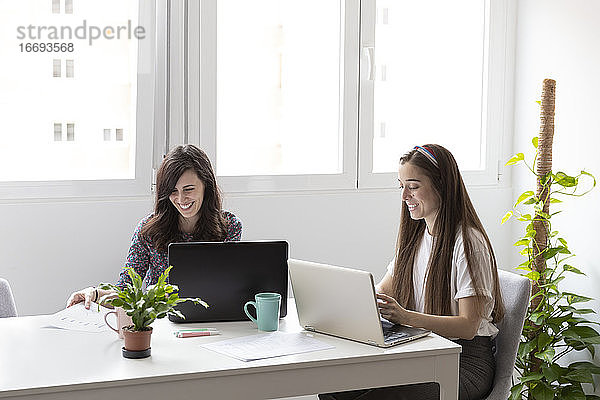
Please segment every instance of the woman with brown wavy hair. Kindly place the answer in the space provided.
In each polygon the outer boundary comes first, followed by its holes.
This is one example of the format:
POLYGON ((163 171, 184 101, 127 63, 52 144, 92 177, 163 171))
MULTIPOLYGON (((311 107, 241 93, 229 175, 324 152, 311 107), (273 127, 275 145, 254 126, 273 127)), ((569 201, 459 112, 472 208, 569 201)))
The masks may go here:
MULTIPOLYGON (((157 173, 154 212, 142 219, 134 232, 126 263, 120 274, 117 286, 123 287, 131 281, 125 269, 131 267, 143 277, 146 285, 155 284, 162 273, 168 266, 168 244, 175 242, 198 241, 240 241, 242 226, 238 218, 230 212, 222 210, 221 194, 216 182, 216 177, 209 159, 205 153, 194 145, 175 146, 165 157, 157 173)), ((67 307, 82 301, 88 309, 91 302, 110 292, 92 287, 88 287, 72 294, 67 302, 67 307)))
MULTIPOLYGON (((456 162, 452 154, 442 146, 429 144, 416 147, 401 157, 398 176, 403 203, 395 256, 382 280, 377 286, 379 308, 382 317, 394 323, 424 328, 455 341, 462 346, 459 377, 459 400, 480 399, 490 391, 494 380, 495 366, 493 339, 498 331, 494 324, 503 318, 504 309, 499 286, 496 261, 492 246, 471 202, 456 162)), ((320 395, 321 399, 439 399, 439 387, 433 383, 320 395)))

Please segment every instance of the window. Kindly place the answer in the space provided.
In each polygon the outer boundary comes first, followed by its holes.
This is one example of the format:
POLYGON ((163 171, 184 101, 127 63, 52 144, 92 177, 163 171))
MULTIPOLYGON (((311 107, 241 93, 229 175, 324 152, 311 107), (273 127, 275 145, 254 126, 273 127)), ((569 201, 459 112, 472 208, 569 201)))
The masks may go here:
POLYGON ((116 141, 123 141, 124 139, 123 133, 123 129, 118 128, 115 130, 116 134, 116 138, 115 136, 116 141))
POLYGON ((75 124, 73 123, 67 123, 67 141, 73 141, 76 139, 74 138, 75 132, 75 124))
POLYGON ((61 60, 59 59, 53 59, 53 77, 61 77, 61 60))
POLYGON ((105 129, 103 130, 104 136, 104 141, 110 141, 111 139, 111 129, 105 129))
POLYGON ((323 188, 346 188, 355 186, 356 174, 355 161, 358 106, 356 95, 358 88, 358 1, 312 0, 301 2, 285 2, 270 0, 257 3, 240 0, 220 0, 204 3, 201 15, 202 31, 213 33, 203 43, 199 53, 208 55, 200 73, 202 92, 200 103, 202 119, 200 144, 215 161, 222 188, 227 191, 252 191, 323 188), (213 137, 203 134, 217 131, 213 137))
MULTIPOLYGON (((499 149, 502 132, 489 123, 493 115, 503 115, 503 109, 494 105, 495 98, 502 97, 504 88, 493 84, 492 73, 502 78, 506 68, 491 71, 490 66, 504 66, 505 55, 498 56, 497 50, 505 45, 498 32, 503 24, 493 25, 497 31, 490 32, 490 2, 475 0, 430 0, 418 2, 385 0, 363 2, 362 47, 361 107, 360 148, 365 150, 359 154, 359 182, 362 187, 383 187, 393 185, 399 157, 416 144, 439 143, 448 148, 455 156, 468 184, 493 184, 497 182, 499 149)), ((497 21, 501 23, 502 13, 497 12, 497 21)))
MULTIPOLYGON (((391 188, 396 185, 396 170, 399 157, 415 145, 431 142, 443 144, 457 157, 467 183, 471 185, 493 185, 498 183, 498 163, 507 113, 504 106, 510 99, 510 50, 511 0, 428 0, 421 2, 402 0, 328 0, 301 3, 270 0, 251 4, 242 0, 202 1, 199 21, 193 20, 195 12, 185 16, 186 9, 174 8, 175 21, 187 21, 187 33, 193 36, 194 28, 203 33, 198 55, 192 45, 187 63, 176 72, 194 71, 200 75, 200 99, 190 101, 198 104, 200 144, 214 161, 224 190, 236 192, 311 189, 391 188)), ((171 46, 181 46, 178 38, 187 36, 176 30, 171 36, 171 46)), ((179 111, 187 107, 175 99, 174 110, 179 111)))
POLYGON ((60 123, 54 123, 54 141, 62 141, 62 124, 60 123))
POLYGON ((67 59, 66 62, 66 67, 65 76, 68 78, 73 78, 74 76, 74 60, 70 59, 67 59))
POLYGON ((8 136, 0 145, 2 152, 10 154, 0 159, 0 198, 13 198, 134 195, 148 195, 150 191, 155 78, 161 73, 156 61, 156 22, 163 9, 153 2, 133 0, 114 1, 90 0, 77 2, 77 14, 73 14, 73 1, 65 0, 64 11, 69 17, 53 15, 60 10, 60 1, 52 1, 52 10, 38 7, 39 0, 21 0, 17 2, 0 2, 0 23, 7 28, 1 33, 0 50, 3 54, 14 54, 14 61, 0 77, 0 103, 6 113, 5 123, 8 130, 20 133, 8 136), (38 51, 34 63, 30 53, 15 51, 20 44, 61 42, 66 47, 60 52, 38 51), (107 124, 119 126, 121 130, 120 141, 104 142, 106 136, 97 135, 107 124), (6 150, 21 147, 27 143, 28 156, 6 150), (70 79, 52 79, 61 77, 75 78, 74 64, 78 66, 76 86, 70 79), (48 126, 53 126, 53 137, 48 141, 48 126), (47 72, 48 64, 52 64, 52 77, 47 72), (55 58, 59 53, 64 59, 55 58))
POLYGON ((246 0, 219 0, 217 12, 217 174, 224 176, 322 174, 336 174, 342 171, 340 112, 340 85, 343 55, 340 48, 342 38, 341 23, 341 3, 337 1, 307 0, 300 2, 284 2, 277 0, 250 2, 246 0), (306 162, 306 154, 311 154, 312 162, 306 162), (311 29, 306 29, 306 22, 311 20, 311 29))

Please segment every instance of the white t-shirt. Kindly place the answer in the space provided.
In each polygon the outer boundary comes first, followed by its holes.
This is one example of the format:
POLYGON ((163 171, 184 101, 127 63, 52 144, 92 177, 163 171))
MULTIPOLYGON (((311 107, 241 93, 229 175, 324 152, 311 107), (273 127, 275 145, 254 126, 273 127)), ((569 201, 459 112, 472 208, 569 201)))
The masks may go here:
MULTIPOLYGON (((475 268, 479 268, 481 279, 482 291, 486 299, 484 309, 484 314, 476 334, 478 336, 495 336, 498 330, 492 322, 491 315, 494 307, 493 288, 493 279, 487 247, 483 238, 479 232, 473 230, 473 241, 475 261, 475 268)), ((458 315, 458 299, 474 296, 476 292, 468 270, 466 256, 464 250, 462 233, 459 232, 455 243, 452 260, 451 283, 451 315, 458 315)), ((415 296, 415 310, 424 313, 424 297, 428 263, 432 250, 433 238, 426 230, 416 257, 413 272, 413 284, 415 296)), ((395 259, 390 262, 387 268, 389 273, 393 276, 395 263, 395 259)))

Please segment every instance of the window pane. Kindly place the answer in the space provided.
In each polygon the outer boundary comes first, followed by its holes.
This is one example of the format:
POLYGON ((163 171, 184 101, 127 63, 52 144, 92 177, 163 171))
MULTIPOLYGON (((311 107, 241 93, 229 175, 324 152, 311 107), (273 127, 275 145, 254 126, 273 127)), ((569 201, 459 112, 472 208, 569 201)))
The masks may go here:
POLYGON ((60 123, 54 123, 54 141, 61 141, 62 139, 62 124, 60 123))
POLYGON ((310 0, 300 1, 266 0, 259 2, 243 0, 219 0, 217 28, 217 173, 221 175, 333 174, 342 172, 342 142, 340 116, 340 91, 342 50, 341 23, 342 6, 340 0, 310 0))
POLYGON ((73 78, 74 76, 74 60, 68 60, 70 59, 66 60, 66 69, 65 76, 68 78, 73 78))
POLYGON ((127 37, 127 26, 130 19, 132 31, 138 24, 138 0, 89 0, 77 2, 76 13, 68 15, 53 15, 51 7, 39 7, 39 0, 0 1, 0 53, 11 63, 4 63, 3 72, 0 76, 0 102, 6 134, 0 144, 0 181, 44 181, 69 180, 135 179, 137 64, 138 39, 127 37), (22 52, 20 44, 32 43, 72 43, 74 51, 48 52, 22 52), (98 135, 107 126, 120 126, 129 133, 120 141, 104 141, 103 135, 98 135), (100 28, 112 27, 113 38, 109 40, 103 36, 90 42, 90 30, 92 26, 100 28), (81 38, 85 19, 88 31, 85 39, 69 38, 69 28, 73 33, 78 26, 81 38), (51 40, 52 27, 59 27, 54 32, 65 37, 61 40, 51 40), (71 79, 59 79, 63 67, 62 77, 74 77, 74 65, 77 65, 77 84, 71 79), (117 38, 117 27, 126 27, 120 31, 121 38, 117 38), (15 150, 27 148, 27 155, 15 150), (29 38, 29 26, 35 38, 29 38))
POLYGON ((421 1, 391 0, 378 0, 375 34, 375 70, 374 105, 373 172, 393 172, 397 170, 399 157, 415 145, 438 143, 452 151, 461 169, 476 170, 485 168, 484 161, 482 127, 482 108, 484 61, 484 0, 425 0, 421 1))
POLYGON ((75 132, 74 131, 74 124, 72 123, 68 123, 67 126, 67 141, 74 141, 74 136, 75 132))
POLYGON ((61 77, 61 60, 59 59, 53 59, 53 77, 61 77))

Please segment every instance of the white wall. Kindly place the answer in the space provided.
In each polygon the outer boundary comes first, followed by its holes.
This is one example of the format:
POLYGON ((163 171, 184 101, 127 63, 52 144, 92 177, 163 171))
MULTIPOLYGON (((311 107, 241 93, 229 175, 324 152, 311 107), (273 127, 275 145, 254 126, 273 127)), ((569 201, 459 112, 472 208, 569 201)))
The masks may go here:
MULTIPOLYGON (((583 168, 600 177, 600 159, 598 150, 600 145, 600 126, 597 121, 600 110, 600 27, 597 20, 600 13, 600 3, 596 0, 528 0, 519 2, 518 14, 515 105, 515 152, 531 149, 530 140, 539 130, 539 106, 534 102, 540 99, 542 82, 545 77, 557 80, 556 121, 553 151, 553 167, 574 175, 583 168)), ((552 206, 551 211, 566 210, 554 223, 554 228, 559 230, 577 256, 571 263, 586 273, 588 277, 571 276, 563 282, 563 290, 572 290, 591 297, 600 298, 600 259, 597 254, 600 235, 597 230, 600 225, 600 192, 598 188, 584 198, 567 198, 563 207, 552 206)), ((534 181, 522 171, 513 175, 515 191, 532 190, 534 181)), ((586 304, 600 311, 599 301, 586 304)), ((515 239, 518 231, 516 224, 513 224, 515 239)), ((586 353, 579 353, 578 357, 585 357, 586 353)))
MULTIPOLYGON (((67 297, 73 290, 103 281, 115 281, 126 256, 131 235, 139 219, 152 210, 152 198, 124 199, 108 201, 39 202, 0 203, 0 219, 2 226, 0 237, 2 260, 0 275, 11 283, 20 315, 52 313, 63 307, 67 297)), ((290 256, 371 270, 378 280, 383 274, 394 249, 400 205, 400 191, 384 191, 315 193, 226 197, 225 206, 241 218, 244 225, 244 239, 286 239, 290 244, 290 256)), ((501 266, 507 264, 510 247, 510 231, 497 223, 510 202, 510 188, 495 189, 474 189, 471 194, 495 246, 501 266)))

